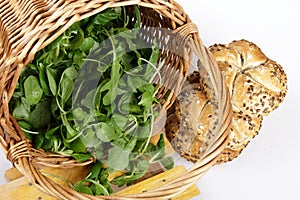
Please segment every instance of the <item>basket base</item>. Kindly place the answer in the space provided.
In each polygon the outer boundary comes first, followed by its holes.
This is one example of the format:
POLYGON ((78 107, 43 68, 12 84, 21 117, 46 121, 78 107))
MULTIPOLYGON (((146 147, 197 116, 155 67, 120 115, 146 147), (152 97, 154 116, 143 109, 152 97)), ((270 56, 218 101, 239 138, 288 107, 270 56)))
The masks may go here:
MULTIPOLYGON (((0 186, 0 199, 13 200, 18 200, 22 199, 27 200, 31 199, 46 200, 56 200, 56 198, 50 196, 44 193, 33 186, 28 178, 24 177, 16 168, 12 168, 6 171, 5 176, 8 182, 7 184, 0 186)), ((153 189, 150 187, 157 187, 157 183, 162 185, 167 182, 171 181, 186 172, 185 166, 179 166, 150 178, 118 192, 116 194, 122 195, 131 194, 144 191, 146 184, 148 190, 153 189)), ((68 187, 70 183, 74 183, 73 184, 82 179, 87 175, 86 172, 88 172, 87 167, 78 167, 66 170, 65 169, 49 168, 47 167, 41 170, 43 174, 44 174, 59 184, 68 187)), ((200 194, 201 193, 195 183, 182 193, 171 199, 173 200, 187 200, 200 194)))

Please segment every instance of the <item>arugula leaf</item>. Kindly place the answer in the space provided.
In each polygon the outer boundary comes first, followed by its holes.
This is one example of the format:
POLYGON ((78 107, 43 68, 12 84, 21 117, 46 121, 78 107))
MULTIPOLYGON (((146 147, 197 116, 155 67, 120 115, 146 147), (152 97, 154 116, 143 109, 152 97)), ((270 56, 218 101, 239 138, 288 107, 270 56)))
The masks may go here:
POLYGON ((77 121, 81 121, 85 119, 86 119, 87 115, 87 113, 80 107, 78 107, 74 109, 73 108, 72 112, 74 120, 76 121, 79 120, 77 121))
POLYGON ((89 92, 88 93, 81 101, 81 106, 84 106, 91 109, 95 109, 95 105, 96 101, 95 102, 96 89, 94 89, 89 92))
POLYGON ((67 77, 72 80, 73 80, 77 77, 78 71, 75 67, 69 67, 65 69, 62 75, 63 79, 65 77, 67 77))
POLYGON ((125 185, 129 185, 133 183, 136 180, 140 178, 145 175, 145 174, 149 168, 150 165, 149 164, 146 160, 141 160, 135 165, 131 173, 127 173, 126 175, 118 177, 112 181, 112 183, 120 187, 124 186, 125 185))
POLYGON ((78 138, 72 142, 71 145, 71 150, 72 150, 77 153, 85 153, 86 151, 86 147, 83 143, 80 138, 78 138))
POLYGON ((51 123, 51 119, 50 102, 48 101, 43 101, 45 102, 40 102, 40 103, 36 105, 35 109, 30 113, 28 121, 36 130, 47 128, 50 123, 51 123))
POLYGON ((50 94, 50 89, 48 85, 48 82, 46 76, 45 68, 43 64, 41 63, 39 67, 39 79, 41 86, 42 89, 45 94, 45 95, 49 96, 50 94))
POLYGON ((60 128, 60 126, 56 126, 58 127, 55 127, 49 130, 45 133, 45 138, 47 139, 51 139, 57 130, 58 131, 60 128))
POLYGON ((95 18, 94 20, 94 24, 99 25, 103 25, 108 23, 114 19, 116 19, 120 16, 122 9, 123 8, 117 7, 116 8, 110 9, 107 10, 102 13, 98 14, 95 18))
POLYGON ((149 110, 151 107, 153 103, 153 98, 151 93, 147 91, 142 94, 142 98, 140 102, 139 101, 138 105, 141 105, 145 107, 145 110, 149 110))
POLYGON ((52 94, 54 97, 57 93, 57 85, 54 77, 51 71, 51 69, 50 71, 47 67, 46 71, 47 77, 49 83, 49 87, 52 94))
POLYGON ((84 38, 84 40, 80 47, 80 50, 84 52, 86 52, 90 50, 94 47, 95 42, 93 38, 91 37, 87 37, 89 38, 84 38))
POLYGON ((65 104, 68 100, 69 100, 72 94, 72 92, 74 88, 74 83, 72 79, 68 76, 63 76, 63 77, 60 82, 59 84, 59 88, 58 93, 61 98, 61 103, 63 108, 65 104))
POLYGON ((31 75, 26 79, 24 83, 24 87, 25 97, 31 105, 34 105, 38 103, 41 99, 43 95, 43 91, 39 83, 39 81, 36 76, 31 75))
POLYGON ((37 149, 40 149, 42 147, 45 140, 44 135, 40 133, 41 134, 37 134, 33 139, 34 144, 37 149))
POLYGON ((174 166, 174 159, 171 157, 167 157, 162 159, 161 158, 160 162, 166 170, 169 170, 173 168, 174 166))
POLYGON ((129 163, 129 159, 130 151, 127 151, 121 148, 116 147, 112 147, 109 151, 108 154, 108 158, 107 165, 112 168, 116 170, 122 170, 126 168, 129 163))
POLYGON ((82 29, 81 29, 77 23, 74 23, 70 28, 70 29, 65 32, 65 43, 63 43, 63 46, 68 47, 66 48, 74 49, 74 50, 79 48, 82 44, 84 40, 84 33, 82 29))
POLYGON ((105 142, 109 142, 113 140, 118 138, 119 136, 116 132, 114 128, 110 125, 106 123, 102 122, 99 122, 96 127, 96 135, 101 141, 105 142))
POLYGON ((14 111, 13 112, 13 116, 18 119, 23 119, 28 120, 29 116, 29 114, 28 109, 27 111, 24 105, 25 104, 20 104, 19 106, 15 107, 14 111))
POLYGON ((74 189, 74 190, 81 193, 84 193, 89 195, 93 195, 93 193, 92 189, 88 186, 82 183, 83 184, 78 184, 72 188, 74 189))
POLYGON ((127 116, 118 114, 113 114, 112 119, 112 120, 115 124, 115 125, 121 129, 121 130, 125 130, 124 129, 128 123, 129 120, 128 120, 127 116))
POLYGON ((89 153, 83 153, 85 154, 81 153, 72 153, 71 156, 75 158, 78 162, 84 162, 91 158, 93 156, 89 153))
POLYGON ((80 137, 83 143, 86 147, 86 148, 91 149, 95 147, 96 146, 101 146, 102 142, 98 139, 97 138, 95 131, 93 129, 89 128, 90 129, 86 129, 84 134, 80 137))
POLYGON ((98 161, 94 164, 93 165, 90 170, 90 173, 87 178, 92 179, 98 178, 100 174, 101 170, 101 169, 103 165, 101 162, 98 161))

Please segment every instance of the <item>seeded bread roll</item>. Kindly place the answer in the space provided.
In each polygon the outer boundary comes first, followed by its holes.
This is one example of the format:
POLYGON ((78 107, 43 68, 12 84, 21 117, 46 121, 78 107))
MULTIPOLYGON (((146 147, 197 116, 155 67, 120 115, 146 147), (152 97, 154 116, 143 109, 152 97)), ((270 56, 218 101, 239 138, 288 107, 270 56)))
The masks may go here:
POLYGON ((245 148, 252 138, 256 136, 260 130, 263 117, 268 115, 279 106, 279 104, 283 101, 287 91, 287 77, 281 66, 274 61, 266 57, 259 47, 249 41, 243 40, 234 41, 226 45, 219 44, 208 47, 215 57, 219 65, 221 71, 225 79, 227 87, 229 88, 234 113, 232 123, 232 127, 230 135, 230 140, 228 145, 219 157, 218 163, 228 162, 238 156, 244 148, 245 148))
MULTIPOLYGON (((212 104, 210 99, 206 96, 200 81, 200 76, 198 72, 195 72, 189 76, 180 94, 174 104, 168 112, 166 127, 166 134, 168 139, 176 152, 177 152, 183 157, 190 161, 196 162, 201 156, 201 152, 206 148, 205 143, 209 140, 208 136, 210 132, 209 128, 213 127, 214 119, 216 116, 216 106, 212 104)), ((227 147, 219 156, 217 163, 223 163, 231 160, 239 155, 241 151, 245 148, 251 139, 257 135, 261 126, 262 118, 261 116, 255 116, 255 117, 239 112, 233 112, 232 126, 230 134, 230 139, 227 147)))
POLYGON ((172 107, 168 112, 168 115, 166 125, 166 135, 171 144, 175 151, 179 153, 183 157, 190 161, 196 162, 200 158, 201 154, 206 147, 207 138, 207 134, 212 126, 216 108, 211 102, 205 95, 203 88, 199 87, 199 74, 197 72, 195 77, 194 75, 188 77, 188 81, 184 84, 182 90, 180 94, 177 98, 172 107), (198 83, 194 83, 196 80, 198 83), (196 77, 198 79, 193 79, 196 77))
POLYGON ((243 113, 251 115, 261 115, 266 116, 280 105, 279 104, 283 101, 287 91, 287 84, 286 86, 287 79, 282 67, 274 61, 268 59, 262 51, 254 44, 245 40, 238 40, 240 41, 235 41, 227 45, 214 45, 208 48, 215 57, 219 65, 228 87, 232 98, 232 102, 234 111, 243 111, 243 113))
MULTIPOLYGON (((215 45, 209 48, 213 54, 214 54, 227 85, 230 90, 233 107, 233 113, 232 126, 229 138, 229 142, 227 146, 219 156, 217 162, 218 164, 230 161, 238 156, 241 152, 258 133, 260 129, 263 118, 276 108, 283 101, 287 91, 286 80, 286 76, 281 66, 266 57, 257 46, 250 42, 243 40, 239 41, 235 41, 226 46, 224 45, 215 45)), ((166 134, 172 145, 177 152, 188 160, 195 162, 201 157, 201 152, 205 147, 205 142, 209 141, 208 136, 209 128, 214 123, 214 119, 216 107, 211 102, 210 95, 208 94, 209 86, 204 85, 199 72, 195 72, 188 77, 180 94, 172 107, 168 112, 166 127, 166 134)))

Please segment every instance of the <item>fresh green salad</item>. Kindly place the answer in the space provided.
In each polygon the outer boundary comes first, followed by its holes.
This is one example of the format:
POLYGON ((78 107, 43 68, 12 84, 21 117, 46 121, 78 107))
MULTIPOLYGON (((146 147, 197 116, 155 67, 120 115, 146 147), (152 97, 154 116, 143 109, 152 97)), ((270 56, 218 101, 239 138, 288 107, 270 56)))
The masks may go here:
POLYGON ((72 156, 79 162, 83 162, 91 158, 95 160, 87 177, 74 185, 74 190, 93 195, 109 195, 112 191, 112 185, 122 186, 131 184, 145 174, 152 163, 161 162, 167 170, 173 166, 172 158, 164 156, 164 150, 165 142, 162 134, 156 146, 150 142, 154 121, 154 117, 158 114, 153 110, 153 105, 160 106, 156 96, 157 89, 151 83, 155 76, 159 76, 159 66, 158 62, 159 52, 158 45, 154 42, 146 48, 138 48, 143 42, 138 39, 141 25, 140 14, 137 5, 130 10, 122 7, 108 9, 96 15, 74 24, 48 46, 36 53, 34 60, 23 69, 10 104, 10 109, 28 139, 32 141, 35 148, 41 148, 49 152, 72 156), (123 174, 109 181, 107 177, 111 173, 122 170, 123 174))

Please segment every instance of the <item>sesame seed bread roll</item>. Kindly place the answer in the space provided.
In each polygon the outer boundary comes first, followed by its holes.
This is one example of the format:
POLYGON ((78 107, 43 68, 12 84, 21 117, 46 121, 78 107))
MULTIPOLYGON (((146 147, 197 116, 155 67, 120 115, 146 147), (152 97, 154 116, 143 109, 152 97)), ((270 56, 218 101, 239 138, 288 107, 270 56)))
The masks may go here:
POLYGON ((185 158, 190 161, 195 162, 200 159, 201 154, 205 147, 207 140, 207 134, 213 123, 213 119, 214 113, 216 109, 210 101, 205 95, 205 93, 199 85, 199 76, 196 76, 198 83, 192 83, 196 80, 193 80, 194 76, 189 76, 188 79, 192 82, 185 83, 180 94, 178 96, 172 107, 169 109, 166 124, 166 135, 171 144, 175 151, 185 158))
MULTIPOLYGON (((220 69, 225 79, 226 84, 230 91, 233 110, 232 126, 230 131, 228 144, 221 154, 217 157, 217 164, 228 162, 239 156, 242 151, 259 132, 262 123, 263 117, 270 114, 283 101, 287 91, 286 75, 281 66, 274 61, 268 59, 256 45, 245 40, 235 41, 227 45, 214 45, 209 48, 217 60, 220 69)), ((205 83, 203 80, 205 73, 201 72, 195 72, 188 76, 187 80, 184 84, 182 90, 174 104, 168 111, 167 118, 167 122, 165 127, 166 135, 175 151, 188 160, 195 162, 201 157, 201 153, 209 139, 212 130, 208 130, 213 126, 216 108, 212 103, 210 94, 209 96, 210 85, 205 83)))
POLYGON ((271 112, 276 109, 283 100, 287 92, 287 77, 281 66, 274 61, 266 57, 259 47, 249 41, 243 40, 235 41, 227 45, 216 44, 208 48, 215 57, 219 65, 221 71, 225 79, 226 84, 232 97, 232 102, 234 111, 242 111, 246 114, 250 114, 267 116, 271 112))
POLYGON ((231 95, 231 100, 234 112, 232 122, 232 127, 229 140, 229 143, 219 157, 218 163, 221 163, 229 161, 237 157, 248 144, 259 132, 262 123, 263 117, 268 115, 279 106, 280 103, 283 102, 287 92, 287 77, 282 67, 277 63, 266 56, 257 45, 251 42, 244 40, 230 42, 228 45, 218 44, 214 45, 208 48, 213 54, 217 61, 231 95))
MULTIPOLYGON (((209 141, 208 135, 211 133, 209 129, 213 126, 213 117, 216 116, 216 106, 212 104, 210 99, 206 96, 200 81, 200 75, 198 72, 194 72, 189 76, 175 102, 168 112, 165 130, 167 137, 175 151, 188 160, 194 162, 200 159, 202 150, 205 148, 205 142, 209 141)), ((250 141, 254 137, 258 134, 261 126, 262 118, 261 116, 252 116, 245 114, 242 112, 233 112, 232 126, 229 138, 229 142, 225 150, 219 155, 217 163, 220 164, 232 160, 240 154, 250 141)))

